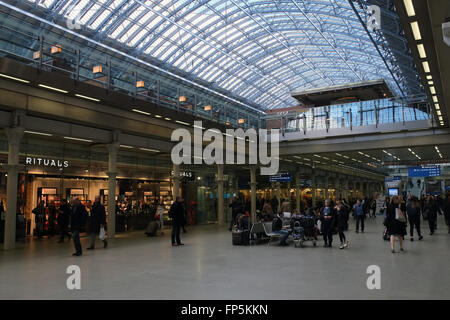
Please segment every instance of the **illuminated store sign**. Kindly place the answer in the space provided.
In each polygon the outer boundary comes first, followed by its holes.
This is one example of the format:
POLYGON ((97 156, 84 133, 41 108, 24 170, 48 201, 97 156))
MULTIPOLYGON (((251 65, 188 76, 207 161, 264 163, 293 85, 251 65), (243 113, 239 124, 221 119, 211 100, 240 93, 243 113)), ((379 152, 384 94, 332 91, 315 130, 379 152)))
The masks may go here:
POLYGON ((69 167, 69 162, 67 161, 57 160, 53 159, 41 158, 30 157, 26 157, 25 165, 32 165, 48 167, 65 168, 69 167))

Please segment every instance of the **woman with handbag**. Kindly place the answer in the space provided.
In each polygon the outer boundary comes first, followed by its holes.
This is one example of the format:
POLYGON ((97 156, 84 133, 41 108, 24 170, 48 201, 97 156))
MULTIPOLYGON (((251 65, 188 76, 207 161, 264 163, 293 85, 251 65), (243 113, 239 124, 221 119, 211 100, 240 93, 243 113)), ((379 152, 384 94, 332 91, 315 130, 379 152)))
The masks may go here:
POLYGON ((429 195, 431 196, 428 196, 427 200, 424 206, 424 217, 425 215, 428 221, 430 231, 430 235, 433 235, 435 231, 436 226, 437 214, 438 208, 433 196, 429 195))
POLYGON ((404 252, 403 245, 403 238, 406 234, 406 217, 405 213, 401 209, 401 204, 398 196, 393 196, 387 208, 387 212, 385 221, 385 225, 387 228, 387 232, 390 237, 391 251, 393 253, 395 253, 395 237, 397 237, 399 242, 400 250, 404 252))

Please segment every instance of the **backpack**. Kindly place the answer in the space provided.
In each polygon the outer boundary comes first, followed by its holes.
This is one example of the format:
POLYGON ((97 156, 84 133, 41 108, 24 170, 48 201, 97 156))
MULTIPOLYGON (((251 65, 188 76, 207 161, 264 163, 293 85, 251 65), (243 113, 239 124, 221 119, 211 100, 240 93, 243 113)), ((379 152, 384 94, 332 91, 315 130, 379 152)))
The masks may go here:
POLYGON ((272 222, 272 231, 280 231, 282 228, 282 220, 277 216, 275 216, 272 222))

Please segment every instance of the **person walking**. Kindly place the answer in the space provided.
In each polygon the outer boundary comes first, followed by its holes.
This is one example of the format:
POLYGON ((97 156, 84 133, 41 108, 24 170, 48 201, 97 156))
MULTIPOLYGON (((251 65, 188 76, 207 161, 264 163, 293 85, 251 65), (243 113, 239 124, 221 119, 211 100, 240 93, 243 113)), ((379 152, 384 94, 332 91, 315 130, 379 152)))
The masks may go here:
POLYGON ((54 201, 51 201, 48 208, 48 232, 49 238, 55 235, 56 228, 56 224, 57 210, 54 201))
POLYGON ((385 221, 385 225, 387 228, 387 232, 390 237, 391 252, 395 254, 395 237, 397 237, 399 242, 400 250, 404 252, 403 243, 403 238, 406 233, 406 222, 402 221, 401 216, 400 201, 398 196, 393 196, 387 208, 386 218, 385 221))
POLYGON ((83 226, 85 225, 87 217, 87 213, 86 209, 78 198, 74 198, 72 201, 71 224, 71 228, 73 239, 74 245, 76 252, 72 255, 77 256, 82 256, 82 249, 80 241, 80 233, 83 226))
POLYGON ((172 220, 172 233, 171 238, 172 242, 172 246, 177 246, 183 245, 185 244, 181 243, 180 234, 180 230, 184 220, 185 212, 183 200, 180 196, 176 196, 176 201, 172 204, 170 209, 169 212, 169 216, 172 220))
POLYGON ((40 201, 40 202, 36 208, 32 210, 32 213, 35 214, 35 223, 36 227, 35 227, 38 239, 41 240, 44 232, 44 228, 46 219, 45 212, 44 201, 40 201))
POLYGON ((57 243, 63 243, 66 234, 70 241, 71 236, 68 232, 68 228, 70 219, 71 211, 70 206, 67 201, 66 199, 63 199, 58 211, 57 222, 59 227, 60 235, 60 239, 57 243))
POLYGON ((412 196, 409 200, 406 209, 407 216, 410 228, 410 240, 413 241, 414 239, 413 232, 414 234, 414 227, 415 227, 420 241, 424 238, 421 234, 420 221, 421 212, 419 200, 416 197, 412 196))
POLYGON ((430 234, 431 235, 433 235, 435 231, 436 227, 437 214, 438 208, 433 196, 429 195, 424 206, 424 215, 427 217, 429 226, 430 234))
MULTIPOLYGON (((101 228, 105 228, 106 224, 106 214, 105 207, 101 204, 100 200, 100 196, 96 196, 94 203, 91 208, 90 223, 90 247, 86 248, 89 250, 95 249, 95 241, 100 232, 101 228)), ((105 248, 107 248, 108 243, 106 238, 102 240, 105 248)))
POLYGON ((238 198, 237 197, 233 197, 232 203, 228 206, 232 209, 232 217, 229 228, 229 231, 231 231, 233 226, 236 224, 236 218, 238 214, 243 212, 243 208, 242 204, 238 198))
POLYGON ((361 232, 364 233, 364 228, 365 214, 363 204, 362 204, 360 199, 357 199, 357 200, 353 207, 353 215, 356 221, 356 233, 359 233, 360 224, 361 226, 361 232))
POLYGON ((328 199, 326 199, 323 207, 320 212, 321 227, 324 241, 324 247, 332 247, 333 235, 333 231, 335 219, 335 214, 333 209, 331 206, 331 201, 328 199))
POLYGON ((6 218, 6 214, 3 202, 2 200, 0 203, 0 234, 4 235, 4 230, 6 218))
POLYGON ((346 237, 344 231, 346 230, 348 222, 348 213, 346 207, 342 204, 342 200, 338 199, 335 207, 334 208, 336 219, 336 224, 341 244, 339 248, 342 249, 348 247, 349 241, 346 240, 346 237))
POLYGON ((448 228, 448 232, 450 235, 450 193, 447 193, 445 201, 443 207, 443 211, 446 224, 448 228))

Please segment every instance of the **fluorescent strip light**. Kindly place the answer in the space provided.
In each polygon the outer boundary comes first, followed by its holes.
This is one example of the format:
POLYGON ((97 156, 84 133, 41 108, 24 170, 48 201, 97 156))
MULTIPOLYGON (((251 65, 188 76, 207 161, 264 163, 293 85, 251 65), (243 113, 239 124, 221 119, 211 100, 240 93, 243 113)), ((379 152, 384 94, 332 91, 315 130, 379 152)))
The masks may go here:
POLYGON ((137 113, 140 113, 146 115, 152 115, 149 113, 141 110, 135 109, 133 109, 131 110, 137 113))
POLYGON ((24 131, 25 133, 38 135, 47 136, 54 136, 51 134, 38 132, 32 131, 24 131))
POLYGON ((440 116, 441 116, 441 111, 437 110, 437 115, 440 116))
POLYGON ((425 59, 426 57, 426 53, 424 47, 424 45, 422 44, 418 44, 417 46, 420 58, 425 59))
POLYGON ((432 80, 432 75, 428 75, 426 76, 427 80, 432 80))
POLYGON ((126 148, 130 149, 134 147, 126 145, 125 145, 120 145, 121 148, 126 148))
POLYGON ((434 85, 434 82, 432 81, 428 81, 428 85, 434 85))
POLYGON ((100 100, 95 98, 90 97, 79 94, 75 94, 76 97, 77 95, 77 97, 93 101, 98 102, 100 102, 100 100))
POLYGON ((93 142, 92 140, 79 138, 69 137, 64 137, 64 139, 74 140, 76 141, 87 142, 91 142, 89 143, 93 142))
POLYGON ((422 62, 425 73, 430 73, 430 69, 429 64, 427 61, 423 61, 425 62, 422 62))
POLYGON ((160 150, 145 148, 141 148, 139 149, 143 151, 156 152, 160 152, 160 150))
POLYGON ((412 1, 413 0, 403 0, 404 4, 408 17, 411 17, 415 16, 415 12, 414 7, 412 1))
POLYGON ((413 21, 415 22, 411 22, 410 24, 413 34, 414 38, 416 41, 420 41, 422 39, 421 36, 420 29, 417 21, 413 21))
POLYGON ((430 91, 432 94, 436 94, 435 88, 433 85, 431 88, 430 86, 430 91))
POLYGON ((30 83, 30 81, 14 77, 4 74, 0 73, 0 77, 6 78, 12 80, 18 81, 24 83, 30 83))
POLYGON ((188 126, 190 126, 190 124, 182 121, 177 120, 174 122, 188 126))
POLYGON ((172 119, 167 117, 163 119, 166 119, 164 120, 170 121, 172 119))
POLYGON ((193 124, 193 126, 194 128, 205 129, 204 127, 196 125, 197 124, 193 124))
POLYGON ((60 89, 45 85, 41 84, 38 84, 38 86, 43 88, 51 90, 62 93, 66 93, 67 95, 68 91, 60 89))
POLYGON ((438 100, 437 96, 433 96, 433 98, 432 96, 433 102, 437 103, 438 101, 438 100))
POLYGON ((436 102, 435 107, 438 111, 440 109, 440 105, 437 103, 436 102))
POLYGON ((155 115, 156 118, 162 118, 162 116, 160 115, 155 115))

